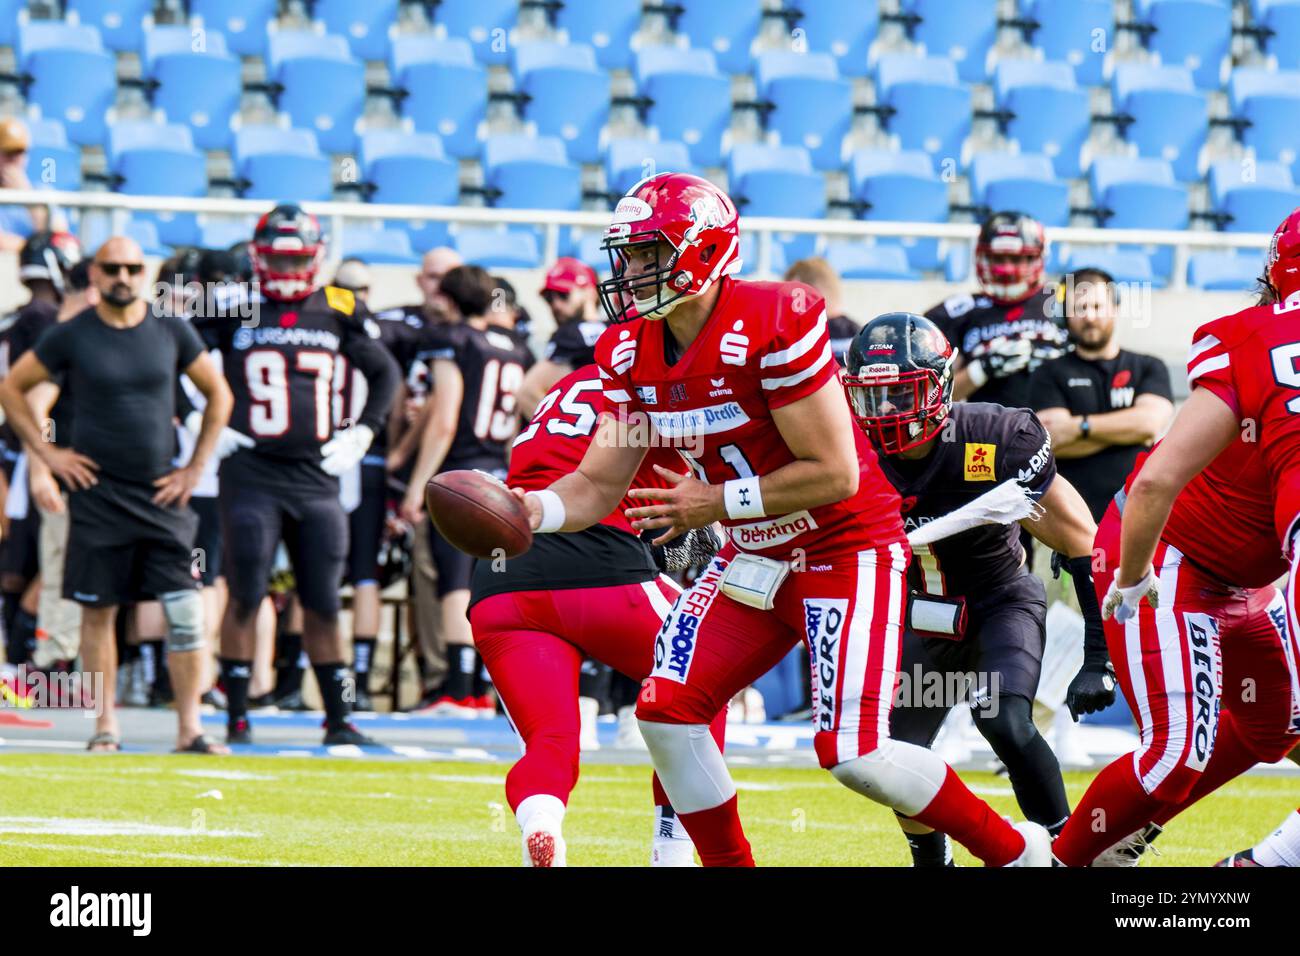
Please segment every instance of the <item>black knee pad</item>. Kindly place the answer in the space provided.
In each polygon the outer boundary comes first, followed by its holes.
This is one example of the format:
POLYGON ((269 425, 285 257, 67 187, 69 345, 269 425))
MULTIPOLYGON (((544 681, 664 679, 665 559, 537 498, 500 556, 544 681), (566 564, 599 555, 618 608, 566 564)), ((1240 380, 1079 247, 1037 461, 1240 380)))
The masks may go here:
POLYGON ((1032 720, 1032 703, 1027 699, 1018 695, 998 695, 995 708, 972 708, 972 717, 979 732, 997 753, 1005 749, 1016 751, 1023 750, 1039 734, 1032 720))

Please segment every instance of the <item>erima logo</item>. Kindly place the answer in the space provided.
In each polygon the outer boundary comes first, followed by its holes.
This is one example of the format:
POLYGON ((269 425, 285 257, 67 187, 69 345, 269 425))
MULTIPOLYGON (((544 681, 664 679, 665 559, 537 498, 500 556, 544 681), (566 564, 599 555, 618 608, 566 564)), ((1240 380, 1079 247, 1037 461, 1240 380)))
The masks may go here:
POLYGON ((734 395, 733 389, 725 387, 726 382, 725 377, 716 379, 710 378, 710 383, 713 389, 708 393, 709 397, 717 398, 715 397, 734 395))
POLYGON ((136 937, 151 935, 151 893, 144 892, 126 893, 81 893, 78 885, 73 885, 68 893, 56 893, 50 898, 51 908, 49 922, 52 927, 130 927, 136 937))

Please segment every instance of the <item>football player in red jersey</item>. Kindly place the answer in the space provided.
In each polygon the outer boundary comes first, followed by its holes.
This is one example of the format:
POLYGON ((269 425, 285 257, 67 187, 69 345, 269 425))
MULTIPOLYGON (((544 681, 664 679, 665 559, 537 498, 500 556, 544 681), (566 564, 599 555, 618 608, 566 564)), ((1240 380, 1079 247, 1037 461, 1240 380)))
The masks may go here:
POLYGON ((633 529, 662 531, 659 541, 722 520, 732 540, 677 601, 655 639, 655 665, 638 701, 638 718, 656 768, 705 865, 752 865, 753 858, 739 819, 735 786, 706 725, 733 695, 771 668, 801 639, 812 648, 819 762, 850 788, 950 835, 989 865, 1050 863, 1049 837, 1037 823, 1013 827, 980 800, 929 750, 889 739, 889 717, 898 666, 908 550, 899 515, 899 497, 880 472, 866 439, 852 425, 829 344, 825 311, 817 292, 801 284, 739 281, 739 234, 736 207, 723 192, 699 177, 668 173, 643 180, 619 202, 605 238, 614 277, 601 285, 602 301, 614 324, 597 344, 597 360, 610 409, 578 469, 539 491, 519 492, 539 533, 580 530, 602 519, 627 493, 656 503, 627 510, 633 529), (672 443, 689 461, 688 473, 655 468, 669 488, 628 488, 653 441, 672 443))
MULTIPOLYGON (((553 866, 565 863, 565 844, 560 831, 567 801, 579 773, 579 670, 587 655, 638 681, 651 673, 653 637, 681 589, 658 569, 655 557, 631 528, 623 510, 637 503, 628 498, 601 521, 584 530, 538 537, 529 551, 504 563, 477 561, 473 568, 469 616, 474 638, 505 709, 525 743, 525 754, 507 774, 506 795, 522 831, 524 865, 553 866)), ((508 483, 526 489, 541 489, 577 468, 594 435, 604 399, 596 365, 589 364, 565 376, 541 399, 534 417, 513 442, 508 483)), ((689 866, 694 864, 694 848, 655 779, 656 814, 652 866, 689 866)), ((670 546, 679 565, 705 563, 716 552, 718 541, 709 531, 692 531, 670 546)), ((639 483, 663 486, 652 465, 680 466, 680 456, 668 449, 654 449, 638 473, 639 483)), ((712 721, 712 732, 721 746, 725 727, 725 706, 712 721)))
POLYGON ((1138 831, 1117 849, 1138 847, 1172 817, 1256 763, 1280 760, 1300 739, 1300 684, 1297 680, 1295 565, 1290 568, 1291 606, 1271 583, 1288 570, 1300 490, 1300 371, 1300 213, 1298 209, 1276 230, 1269 257, 1262 304, 1202 326, 1193 337, 1188 373, 1192 393, 1162 442, 1140 463, 1100 525, 1096 545, 1107 566, 1094 577, 1108 622, 1107 639, 1121 685, 1139 723, 1142 746, 1103 769, 1054 845, 1055 856, 1066 865, 1089 865, 1120 834, 1138 831), (1100 832, 1093 828, 1100 809, 1108 825, 1100 832))

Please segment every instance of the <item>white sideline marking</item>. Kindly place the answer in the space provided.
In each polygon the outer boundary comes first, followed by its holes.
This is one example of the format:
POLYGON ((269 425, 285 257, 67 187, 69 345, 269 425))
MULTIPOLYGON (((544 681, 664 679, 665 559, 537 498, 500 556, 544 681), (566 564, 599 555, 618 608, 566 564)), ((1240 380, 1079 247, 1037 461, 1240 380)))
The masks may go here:
POLYGON ((175 774, 189 777, 210 778, 239 781, 272 781, 280 779, 274 775, 234 770, 219 770, 183 769, 174 771, 175 774))
POLYGON ((166 859, 217 864, 231 864, 249 866, 286 867, 301 867, 309 864, 285 862, 273 860, 255 860, 244 858, 170 852, 133 850, 103 847, 84 844, 44 843, 20 840, 10 840, 5 842, 9 846, 41 850, 97 854, 112 856, 123 856, 150 859, 166 859))
POLYGON ((0 817, 0 833, 8 833, 75 836, 118 836, 177 837, 190 836, 223 838, 227 837, 260 838, 262 833, 233 830, 196 830, 186 827, 156 825, 132 821, 114 821, 89 818, 35 817, 0 817))

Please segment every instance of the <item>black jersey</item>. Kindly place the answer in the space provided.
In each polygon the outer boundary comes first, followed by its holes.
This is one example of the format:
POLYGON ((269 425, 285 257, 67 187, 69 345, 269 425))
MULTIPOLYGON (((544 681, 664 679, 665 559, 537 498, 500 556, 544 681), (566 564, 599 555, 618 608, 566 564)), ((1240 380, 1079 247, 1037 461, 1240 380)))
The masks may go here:
POLYGON ((228 462, 238 465, 241 475, 253 474, 266 484, 306 487, 326 491, 337 486, 337 480, 320 470, 320 448, 347 417, 342 412, 340 358, 345 358, 367 378, 368 394, 355 422, 380 433, 397 387, 399 373, 393 360, 379 343, 379 327, 349 291, 327 286, 299 302, 255 301, 256 324, 249 325, 237 318, 194 319, 209 347, 221 351, 224 373, 235 397, 230 427, 255 439, 255 447, 238 452, 228 462))
POLYGON ((979 357, 998 339, 1029 339, 1033 344, 1033 354, 1027 368, 1002 378, 991 378, 967 398, 973 402, 988 402, 1014 408, 1028 407, 1030 403, 1029 380, 1032 373, 1043 361, 1060 356, 1068 344, 1067 324, 1054 286, 1045 286, 1022 302, 1010 305, 995 302, 984 294, 973 295, 966 293, 950 297, 925 313, 960 351, 967 362, 979 357))
MULTIPOLYGON (((416 361, 416 355, 420 349, 425 322, 421 306, 411 306, 382 311, 371 316, 379 332, 378 342, 390 353, 404 379, 416 361)), ((369 389, 364 375, 343 357, 340 363, 338 384, 341 396, 341 415, 343 420, 358 421, 367 400, 369 389)), ((388 448, 388 429, 386 425, 376 430, 374 441, 367 453, 366 460, 371 463, 382 464, 388 448)), ((420 395, 428 390, 426 384, 420 395)))
MULTIPOLYGON (((1032 411, 984 403, 960 403, 953 406, 951 416, 926 459, 907 460, 897 456, 879 455, 880 468, 902 496, 901 510, 907 532, 972 501, 1006 480, 1017 479, 1037 498, 1046 491, 1057 473, 1049 436, 1032 411)), ((928 546, 917 546, 908 574, 911 589, 934 594, 975 596, 988 589, 1005 584, 1016 577, 1025 558, 1018 525, 990 525, 974 528, 928 546)))
POLYGON ((565 323, 557 328, 548 342, 544 352, 544 358, 557 364, 566 365, 573 370, 595 362, 595 344, 607 327, 603 322, 575 321, 565 323))
POLYGON ((418 358, 430 366, 439 359, 453 361, 458 367, 465 383, 455 435, 441 470, 471 467, 505 467, 509 443, 516 433, 515 394, 533 360, 531 352, 504 331, 492 328, 478 329, 466 323, 438 325, 428 329, 418 358))
MULTIPOLYGON (((36 300, 28 303, 0 322, 0 378, 7 377, 11 368, 25 352, 29 350, 46 330, 57 323, 58 306, 44 301, 36 300)), ((21 451, 20 443, 8 422, 0 426, 0 443, 15 452, 21 451)), ((57 414, 53 414, 56 434, 62 424, 57 414)))

